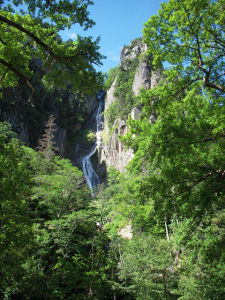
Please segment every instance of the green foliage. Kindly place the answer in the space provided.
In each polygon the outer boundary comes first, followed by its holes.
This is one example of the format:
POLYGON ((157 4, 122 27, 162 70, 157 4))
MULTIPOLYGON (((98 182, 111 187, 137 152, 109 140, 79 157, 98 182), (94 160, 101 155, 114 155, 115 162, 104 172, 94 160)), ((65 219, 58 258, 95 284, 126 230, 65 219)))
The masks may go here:
MULTIPOLYGON (((138 58, 127 60, 126 63, 126 70, 121 66, 116 69, 117 74, 116 75, 116 81, 114 95, 116 99, 108 109, 105 113, 109 125, 110 131, 117 118, 127 119, 129 114, 135 103, 135 98, 132 90, 132 86, 137 66, 139 62, 139 58, 138 58)), ((109 75, 109 78, 112 78, 111 75, 109 75)))
POLYGON ((118 67, 113 67, 115 68, 111 68, 108 73, 104 84, 104 89, 107 90, 111 87, 112 84, 115 79, 118 72, 118 67))
MULTIPOLYGON (((144 40, 153 56, 154 67, 159 67, 163 61, 169 63, 169 68, 163 75, 165 81, 153 90, 141 90, 138 101, 143 105, 143 113, 139 121, 129 120, 129 134, 121 139, 135 152, 127 173, 121 175, 114 172, 110 173, 108 185, 99 196, 105 228, 109 228, 111 236, 115 236, 120 228, 132 223, 133 239, 128 242, 121 243, 121 260, 118 266, 118 272, 122 287, 132 292, 136 299, 223 299, 225 295, 223 280, 224 276, 224 195, 225 172, 224 167, 225 154, 224 91, 224 36, 223 11, 224 1, 185 1, 172 0, 162 4, 158 15, 151 18, 146 24, 144 30, 144 40)), ((116 95, 123 95, 123 90, 116 95)))
POLYGON ((207 88, 212 88, 218 91, 225 92, 224 85, 224 22, 224 14, 219 12, 223 11, 224 1, 220 0, 215 1, 203 0, 199 1, 195 0, 190 1, 186 0, 179 1, 175 0, 171 0, 166 3, 161 4, 161 8, 158 15, 152 17, 146 23, 143 31, 144 41, 148 46, 149 53, 154 53, 153 63, 157 66, 160 63, 165 61, 170 63, 174 67, 184 70, 189 79, 196 81, 203 80, 203 85, 207 88))
POLYGON ((31 178, 29 173, 24 166, 22 159, 24 153, 17 139, 15 139, 15 134, 11 131, 10 126, 5 123, 0 123, 0 205, 0 267, 1 271, 0 278, 1 283, 0 294, 3 292, 7 294, 8 285, 11 285, 12 289, 16 287, 18 278, 21 276, 21 264, 29 257, 29 253, 32 243, 33 238, 31 229, 32 221, 29 215, 29 209, 27 199, 29 195, 30 183, 31 178))
POLYGON ((222 299, 224 296, 224 289, 223 280, 225 273, 224 262, 225 264, 225 259, 223 247, 225 237, 224 230, 224 210, 214 206, 214 210, 211 215, 205 215, 202 219, 202 223, 196 226, 194 219, 187 220, 182 224, 173 224, 173 232, 174 230, 173 241, 176 249, 183 249, 180 255, 179 264, 180 277, 179 280, 179 291, 182 296, 178 299, 189 299, 193 298, 198 299, 222 299))
POLYGON ((91 204, 92 198, 83 177, 82 173, 67 160, 54 157, 47 159, 40 152, 36 152, 30 148, 22 146, 6 123, 0 123, 0 146, 1 150, 0 161, 0 177, 1 213, 0 220, 1 228, 0 235, 1 249, 0 253, 1 263, 1 298, 6 299, 10 297, 32 299, 54 298, 55 299, 81 299, 91 297, 92 293, 96 299, 112 298, 113 291, 108 281, 113 282, 111 271, 115 264, 110 255, 109 239, 96 224, 99 216, 95 206, 91 204))
POLYGON ((117 236, 117 232, 122 228, 131 223, 133 228, 133 233, 142 232, 151 232, 154 236, 163 233, 160 229, 160 227, 155 218, 155 213, 150 195, 145 191, 145 177, 141 175, 136 175, 127 173, 123 174, 119 174, 117 170, 111 169, 108 174, 108 184, 98 195, 98 200, 101 204, 102 210, 102 217, 105 228, 109 230, 110 235, 113 237, 117 236))
POLYGON ((135 47, 136 46, 140 45, 142 42, 142 38, 140 37, 141 38, 137 38, 131 41, 130 45, 128 47, 131 49, 135 47))
POLYGON ((20 13, 14 11, 12 7, 3 2, 0 6, 0 14, 1 26, 0 33, 1 37, 0 44, 0 66, 1 88, 16 86, 18 79, 22 80, 30 90, 30 95, 34 96, 35 90, 31 81, 33 72, 30 68, 30 63, 31 59, 37 58, 42 60, 45 73, 45 80, 51 83, 53 82, 59 87, 64 87, 71 83, 72 90, 85 90, 85 93, 94 93, 100 86, 103 81, 103 75, 94 69, 93 64, 100 65, 103 57, 99 52, 99 37, 94 42, 91 37, 84 37, 78 36, 76 41, 62 42, 58 35, 59 31, 70 27, 76 23, 85 29, 92 27, 94 23, 88 16, 87 6, 94 4, 90 0, 80 1, 75 0, 73 1, 37 1, 13 1, 13 5, 18 6, 17 11, 20 11, 20 13))
MULTIPOLYGON (((225 151, 224 94, 224 16, 223 11, 224 1, 170 0, 162 5, 158 15, 151 18, 146 24, 144 31, 145 41, 154 57, 155 67, 163 61, 170 62, 170 68, 164 72, 165 81, 153 90, 142 90, 138 100, 143 106, 143 113, 139 121, 129 120, 129 134, 122 139, 135 153, 127 172, 121 174, 114 169, 109 172, 106 187, 102 187, 97 199, 92 199, 81 174, 68 160, 61 160, 56 157, 46 160, 42 154, 21 146, 6 123, 0 125, 0 148, 1 246, 0 256, 1 276, 1 296, 4 300, 10 297, 29 299, 112 299, 117 297, 121 299, 224 299, 225 257, 224 253, 225 231, 224 216, 225 151), (133 238, 129 241, 120 239, 117 232, 128 224, 132 224, 133 238)), ((108 112, 107 118, 112 126, 117 117, 126 118, 134 102, 130 93, 137 61, 127 61, 128 70, 119 69, 117 74, 116 101, 108 112)), ((92 140, 93 136, 87 132, 83 135, 92 140)))
POLYGON ((119 106, 119 101, 115 100, 117 101, 114 101, 104 113, 107 120, 107 123, 110 129, 111 131, 113 127, 113 126, 115 123, 115 121, 120 113, 119 106))
POLYGON ((176 292, 177 284, 176 280, 177 274, 173 268, 174 260, 173 256, 170 253, 170 247, 165 239, 157 239, 150 235, 147 236, 143 235, 129 242, 124 251, 122 257, 122 263, 119 268, 119 275, 121 279, 125 280, 127 288, 132 291, 136 299, 142 300, 147 299, 178 299, 176 292))
POLYGON ((177 275, 169 280, 173 287, 168 288, 169 294, 151 296, 155 299, 210 299, 224 299, 224 288, 222 282, 224 275, 224 251, 222 245, 224 241, 224 222, 222 221, 224 213, 224 161, 225 157, 224 124, 223 50, 216 43, 216 39, 220 39, 219 43, 223 42, 223 27, 218 12, 222 5, 222 1, 177 1, 173 0, 162 5, 158 15, 151 18, 146 24, 144 31, 145 41, 154 57, 155 66, 164 61, 170 62, 170 68, 164 72, 166 82, 151 90, 142 90, 138 99, 143 105, 143 114, 139 121, 129 120, 129 134, 122 140, 136 153, 130 164, 126 183, 123 178, 116 186, 124 187, 116 190, 109 200, 113 202, 111 216, 116 211, 115 200, 117 196, 126 205, 120 214, 129 212, 128 205, 134 194, 134 190, 124 198, 120 195, 126 194, 126 188, 135 176, 142 179, 135 189, 138 201, 134 202, 135 216, 139 214, 138 203, 143 203, 142 212, 152 211, 148 218, 133 218, 134 233, 138 234, 137 228, 144 220, 148 220, 149 228, 140 226, 147 235, 144 239, 153 239, 157 246, 147 250, 145 256, 140 255, 144 250, 145 241, 140 242, 139 248, 135 248, 137 241, 133 240, 131 248, 124 246, 125 264, 121 268, 121 274, 140 299, 144 299, 154 291, 159 291, 155 286, 148 289, 158 276, 153 276, 154 272, 145 271, 145 267, 152 259, 163 265, 164 261, 159 253, 170 252, 172 258, 165 270, 175 270, 170 275, 177 275), (168 241, 162 245, 160 241, 163 232, 168 241), (154 122, 152 116, 156 116, 154 122), (144 261, 146 255, 148 260, 144 261))

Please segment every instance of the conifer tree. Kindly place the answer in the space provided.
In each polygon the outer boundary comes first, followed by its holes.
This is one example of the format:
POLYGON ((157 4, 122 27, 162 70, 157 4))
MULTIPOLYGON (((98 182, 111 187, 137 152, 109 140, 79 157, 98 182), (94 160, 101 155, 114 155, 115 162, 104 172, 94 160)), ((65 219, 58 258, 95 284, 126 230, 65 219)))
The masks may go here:
POLYGON ((40 150, 45 155, 46 159, 50 159, 49 158, 54 156, 55 151, 57 151, 57 148, 53 146, 55 146, 55 140, 54 142, 55 136, 55 132, 57 131, 56 126, 55 118, 53 114, 51 114, 48 119, 45 126, 44 132, 41 138, 39 139, 38 144, 37 150, 40 150))

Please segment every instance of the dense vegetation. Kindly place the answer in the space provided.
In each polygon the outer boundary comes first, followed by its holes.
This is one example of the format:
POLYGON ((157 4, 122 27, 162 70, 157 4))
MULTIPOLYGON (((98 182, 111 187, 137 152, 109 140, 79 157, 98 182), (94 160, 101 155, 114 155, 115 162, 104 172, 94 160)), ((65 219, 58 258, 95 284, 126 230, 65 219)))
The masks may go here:
POLYGON ((97 297, 97 299, 112 298, 113 290, 109 282, 114 280, 111 274, 115 266, 117 258, 113 256, 113 252, 110 245, 110 240, 97 224, 100 219, 99 213, 93 205, 91 196, 81 172, 77 168, 73 167, 70 161, 38 152, 22 145, 6 123, 1 123, 0 132, 0 146, 1 150, 0 163, 0 179, 1 213, 0 217, 1 231, 0 264, 0 294, 2 299, 8 299, 12 297, 16 299, 80 299, 97 297))
POLYGON ((162 4, 159 14, 149 19, 144 28, 144 41, 148 46, 148 51, 153 54, 153 67, 157 68, 164 61, 169 68, 164 72, 161 83, 155 89, 142 91, 138 98, 143 107, 143 113, 138 121, 129 120, 129 134, 122 140, 134 150, 134 157, 129 166, 127 174, 115 174, 114 170, 109 176, 108 186, 100 195, 100 200, 104 205, 105 218, 112 221, 104 226, 110 227, 111 236, 115 235, 119 229, 131 223, 133 228, 133 239, 129 242, 121 245, 121 262, 118 269, 120 279, 136 299, 223 299, 225 295, 223 279, 225 275, 225 254, 223 245, 225 241, 224 219, 225 215, 224 198, 225 171, 224 166, 225 150, 224 65, 224 1, 169 0, 168 4, 162 4), (152 114, 158 118, 151 118, 152 114))
MULTIPOLYGON (((7 123, 0 123, 0 297, 4 299, 184 299, 208 300, 225 298, 224 278, 225 274, 225 209, 224 205, 225 189, 225 162, 224 51, 224 0, 170 0, 162 5, 157 16, 151 17, 144 27, 144 42, 148 45, 149 55, 153 55, 153 67, 157 67, 166 62, 167 68, 159 85, 152 90, 142 90, 137 99, 130 95, 134 68, 112 71, 107 84, 113 81, 114 75, 118 76, 117 96, 120 109, 117 116, 126 118, 133 104, 140 103, 143 109, 140 119, 136 121, 129 119, 129 134, 123 138, 124 143, 135 151, 126 173, 121 174, 113 169, 109 171, 107 184, 101 186, 98 196, 94 199, 90 195, 81 172, 66 159, 61 159, 54 155, 53 143, 42 154, 23 145, 7 123), (118 235, 118 230, 132 224, 133 236, 132 240, 121 239, 118 235)), ((83 63, 82 48, 72 43, 68 47, 60 41, 57 45, 57 31, 75 21, 81 24, 92 25, 86 14, 87 5, 92 1, 59 1, 38 1, 39 16, 35 15, 34 1, 13 1, 13 4, 27 2, 31 17, 15 14, 1 2, 0 20, 3 24, 0 45, 1 60, 16 59, 21 49, 23 59, 13 66, 28 79, 27 95, 31 102, 35 99, 36 88, 32 94, 29 63, 32 57, 30 50, 22 51, 26 39, 37 42, 41 39, 52 47, 41 51, 41 45, 37 46, 40 57, 47 63, 43 54, 46 50, 53 59, 79 49, 81 56, 79 67, 71 62, 71 69, 65 64, 65 77, 71 72, 78 77, 77 70, 92 62, 91 54, 83 63), (9 42, 17 30, 21 36, 20 43, 12 39, 19 50, 17 52, 9 42), (29 31, 28 38, 24 31, 14 25, 17 20, 29 31), (54 25, 41 24, 43 18, 51 18, 54 25), (54 19, 53 9, 66 11, 54 19), (32 35, 31 24, 36 26, 39 38, 32 35), (76 13, 70 13, 72 7, 76 13), (52 32, 49 37, 45 32, 52 32), (4 29, 7 23, 10 28, 4 29)), ((9 87, 16 84, 14 74, 21 76, 3 62, 0 69, 2 87, 9 87)), ((62 68, 60 59, 59 65, 54 63, 48 79, 57 84, 57 67, 62 68)), ((98 86, 99 75, 93 82, 92 88, 98 86)), ((83 132, 91 141, 93 136, 83 132)), ((93 79, 96 75, 91 68, 93 79)), ((82 72, 79 80, 83 81, 82 72)), ((77 104, 71 100, 71 105, 77 104)), ((61 103, 59 111, 63 109, 61 103)))

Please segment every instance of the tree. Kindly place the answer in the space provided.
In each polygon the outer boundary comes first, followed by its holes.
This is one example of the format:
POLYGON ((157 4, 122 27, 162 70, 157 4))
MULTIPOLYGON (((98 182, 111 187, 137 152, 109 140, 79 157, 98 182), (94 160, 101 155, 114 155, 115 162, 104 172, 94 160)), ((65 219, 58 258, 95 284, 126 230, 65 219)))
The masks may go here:
POLYGON ((224 0, 211 1, 209 0, 180 0, 169 0, 168 3, 161 4, 161 8, 157 16, 151 17, 144 27, 144 38, 150 52, 154 54, 153 64, 157 64, 165 61, 169 63, 181 72, 183 71, 186 79, 189 79, 189 84, 199 81, 201 81, 203 87, 209 88, 221 93, 225 93, 224 52, 225 43, 224 40, 224 15, 223 11, 224 5, 224 0))
POLYGON ((223 299, 225 294, 223 279, 225 275, 224 252, 223 246, 225 238, 224 229, 224 209, 214 207, 214 211, 210 214, 205 214, 201 221, 201 224, 196 226, 196 223, 194 219, 186 220, 182 223, 172 225, 173 231, 172 242, 175 248, 181 250, 179 257, 177 260, 178 264, 179 278, 179 292, 182 296, 181 299, 223 299))
POLYGON ((151 90, 144 90, 140 93, 139 100, 143 106, 143 113, 138 121, 130 120, 130 130, 128 136, 123 138, 126 142, 135 152, 134 158, 131 162, 129 169, 132 174, 145 174, 145 180, 142 185, 142 191, 146 197, 150 197, 156 220, 160 223, 165 222, 170 235, 170 251, 179 253, 176 258, 178 262, 177 267, 180 299, 221 299, 225 296, 222 281, 224 274, 224 251, 221 246, 224 241, 224 222, 222 221, 224 213, 225 177, 224 161, 225 157, 224 88, 224 32, 223 13, 224 1, 199 1, 171 0, 162 5, 158 15, 151 18, 146 24, 144 30, 145 41, 153 55, 153 64, 155 68, 162 62, 166 62, 168 68, 164 72, 159 86, 151 90), (152 115, 157 116, 153 121, 152 115))
POLYGON ((100 299, 107 295, 111 295, 112 291, 107 281, 108 273, 107 269, 108 261, 107 254, 109 251, 109 240, 96 224, 98 214, 95 208, 91 203, 92 199, 89 191, 80 171, 76 168, 66 159, 51 158, 47 162, 30 148, 25 148, 26 152, 26 157, 29 158, 30 167, 33 171, 33 181, 31 201, 32 213, 35 220, 34 231, 36 244, 32 252, 32 257, 26 261, 24 276, 20 288, 21 295, 31 298, 43 299, 52 295, 57 299, 80 299, 94 296, 100 299), (43 162, 51 168, 40 168, 43 162))
POLYGON ((93 205, 91 195, 80 171, 68 160, 51 157, 47 161, 42 153, 21 145, 8 125, 4 123, 0 125, 0 212, 0 266, 1 270, 0 275, 1 283, 0 290, 1 298, 5 299, 12 298, 41 299, 45 298, 64 299, 82 299, 86 298, 95 299, 112 298, 113 291, 107 279, 112 279, 110 269, 114 264, 112 257, 108 258, 110 254, 109 240, 106 235, 97 225, 98 213, 93 205))
MULTIPOLYGON (((197 61, 198 52, 182 46, 193 44, 189 47, 197 47, 197 42, 200 37, 204 53, 205 68, 211 68, 212 62, 210 54, 205 49, 204 43, 208 44, 208 36, 205 31, 210 26, 206 23, 204 28, 201 22, 206 21, 209 17, 211 25, 218 22, 215 31, 220 27, 220 19, 215 11, 215 7, 219 8, 222 2, 218 1, 211 4, 206 1, 200 1, 197 7, 200 18, 196 17, 196 8, 191 9, 187 1, 170 1, 162 6, 158 16, 150 18, 145 28, 145 40, 153 52, 153 42, 152 31, 158 48, 154 49, 155 53, 155 65, 159 59, 164 59, 171 63, 170 69, 164 72, 164 82, 154 90, 141 91, 140 100, 144 105, 144 111, 141 121, 130 121, 131 127, 128 143, 135 151, 135 157, 132 163, 132 170, 141 170, 148 175, 148 183, 146 188, 153 198, 155 205, 156 212, 159 212, 161 219, 169 219, 175 215, 181 217, 193 215, 200 216, 206 209, 210 209, 213 203, 219 203, 224 195, 223 185, 224 181, 224 150, 225 136, 223 95, 223 90, 219 89, 214 86, 207 84, 200 77, 202 71, 196 64, 186 65, 185 61, 197 61), (165 45, 165 38, 173 40, 175 45, 169 43, 170 53, 165 45), (149 122, 149 118, 153 114, 157 116, 156 122, 149 122), (202 28, 197 39, 195 31, 198 26, 202 28), (195 24, 190 23, 190 19, 195 16, 196 20, 195 24), (180 56, 172 55, 173 51, 180 51, 180 56), (164 23, 166 17, 170 18, 168 22, 164 23), (177 26, 175 21, 180 18, 177 26), (185 6, 189 7, 186 13, 185 6), (160 30, 164 30, 159 35, 160 30)), ((213 47, 214 59, 213 67, 216 73, 221 71, 223 63, 220 59, 221 51, 213 47)), ((219 76, 219 82, 214 80, 214 70, 208 79, 216 85, 222 84, 223 76, 219 76)))
POLYGON ((55 119, 54 115, 51 114, 49 117, 47 122, 46 123, 44 132, 41 138, 39 139, 37 149, 38 150, 43 152, 46 158, 47 159, 54 156, 54 151, 59 150, 55 147, 55 143, 54 139, 55 137, 54 132, 57 131, 56 126, 55 119))
POLYGON ((22 273, 22 268, 21 266, 29 256, 29 254, 33 241, 32 225, 33 221, 30 216, 27 200, 30 193, 30 186, 31 180, 29 171, 25 169, 22 160, 24 153, 19 141, 15 137, 15 133, 11 132, 11 127, 6 123, 0 123, 0 270, 1 268, 0 277, 1 284, 0 291, 1 297, 5 298, 17 288, 18 280, 22 273))
POLYGON ((177 275, 173 266, 174 262, 173 258, 170 253, 170 247, 165 239, 157 239, 150 235, 143 235, 129 242, 129 243, 124 250, 122 257, 122 262, 119 267, 119 272, 120 278, 126 281, 126 285, 133 293, 136 296, 135 299, 177 299, 178 297, 175 292, 176 290, 176 277, 177 275))
POLYGON ((93 41, 91 37, 77 37, 76 41, 67 43, 62 42, 59 36, 59 31, 77 24, 87 29, 94 25, 94 22, 89 18, 87 8, 94 3, 89 0, 75 1, 35 1, 23 0, 18 1, 14 0, 10 6, 1 0, 0 7, 0 21, 1 25, 0 30, 0 87, 4 88, 11 86, 15 86, 19 79, 26 83, 33 95, 34 89, 32 85, 32 72, 29 66, 31 58, 38 58, 42 60, 44 70, 46 79, 54 82, 59 86, 70 83, 74 90, 84 88, 85 82, 85 92, 93 92, 102 81, 102 76, 100 72, 95 71, 93 64, 99 65, 103 56, 98 52, 99 48, 98 44, 99 40, 93 41), (20 13, 14 11, 20 9, 20 13))

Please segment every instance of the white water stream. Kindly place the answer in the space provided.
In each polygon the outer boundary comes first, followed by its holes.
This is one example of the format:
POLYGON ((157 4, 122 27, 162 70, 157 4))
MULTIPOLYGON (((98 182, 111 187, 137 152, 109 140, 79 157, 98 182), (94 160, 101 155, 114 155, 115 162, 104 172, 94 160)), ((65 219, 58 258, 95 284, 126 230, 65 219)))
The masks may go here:
POLYGON ((93 192, 93 189, 99 185, 100 181, 99 177, 96 172, 93 168, 91 161, 91 158, 94 154, 98 148, 101 142, 100 133, 102 129, 101 112, 102 114, 104 104, 102 99, 99 96, 100 102, 99 100, 99 105, 96 111, 94 116, 96 120, 96 140, 95 144, 89 153, 85 156, 80 158, 82 170, 85 176, 88 185, 90 190, 93 192))

